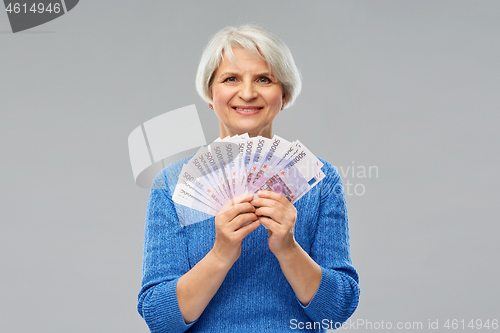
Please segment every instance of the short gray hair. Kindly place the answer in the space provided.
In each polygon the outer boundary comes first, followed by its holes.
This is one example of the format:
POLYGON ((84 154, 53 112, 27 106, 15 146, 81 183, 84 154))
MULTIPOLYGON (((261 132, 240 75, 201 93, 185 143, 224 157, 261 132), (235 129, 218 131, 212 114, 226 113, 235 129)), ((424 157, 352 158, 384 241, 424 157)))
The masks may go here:
POLYGON ((196 89, 198 93, 206 102, 211 103, 212 101, 211 87, 214 74, 219 66, 224 52, 228 58, 233 64, 234 56, 232 46, 240 46, 256 57, 264 58, 273 74, 283 85, 283 92, 285 96, 285 108, 292 105, 301 90, 301 80, 300 75, 290 51, 284 42, 268 31, 260 27, 253 25, 245 25, 238 27, 227 27, 221 30, 213 36, 206 46, 201 57, 196 76, 196 89))

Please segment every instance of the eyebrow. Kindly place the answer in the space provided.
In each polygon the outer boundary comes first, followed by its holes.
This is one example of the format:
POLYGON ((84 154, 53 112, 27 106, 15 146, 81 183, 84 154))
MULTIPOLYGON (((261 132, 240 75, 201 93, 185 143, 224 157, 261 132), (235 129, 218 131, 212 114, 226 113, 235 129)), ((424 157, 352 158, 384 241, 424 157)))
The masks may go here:
MULTIPOLYGON (((218 77, 231 76, 237 76, 241 74, 234 72, 233 72, 224 72, 218 77)), ((267 76, 270 77, 275 78, 273 74, 269 72, 260 72, 262 73, 258 73, 254 75, 259 77, 263 76, 267 76)))

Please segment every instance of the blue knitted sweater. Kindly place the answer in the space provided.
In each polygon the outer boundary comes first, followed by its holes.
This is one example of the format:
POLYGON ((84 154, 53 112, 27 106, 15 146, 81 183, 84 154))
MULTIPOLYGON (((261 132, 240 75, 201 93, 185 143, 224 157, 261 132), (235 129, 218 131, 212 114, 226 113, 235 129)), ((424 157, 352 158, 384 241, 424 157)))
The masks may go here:
POLYGON ((268 247, 268 234, 264 227, 260 226, 243 240, 241 255, 230 270, 221 286, 200 317, 193 323, 185 324, 177 302, 176 289, 177 280, 206 255, 211 249, 215 240, 214 217, 184 227, 179 222, 177 205, 172 202, 173 187, 187 158, 169 166, 160 172, 154 182, 149 199, 145 229, 142 287, 138 299, 138 310, 152 332, 323 332, 348 319, 356 309, 359 297, 358 275, 351 264, 347 212, 342 184, 339 174, 332 165, 325 161, 322 169, 326 176, 320 183, 294 204, 297 210, 297 218, 295 228, 295 239, 300 245, 322 269, 322 277, 318 290, 308 305, 304 307, 297 298, 281 270, 278 261, 268 247))

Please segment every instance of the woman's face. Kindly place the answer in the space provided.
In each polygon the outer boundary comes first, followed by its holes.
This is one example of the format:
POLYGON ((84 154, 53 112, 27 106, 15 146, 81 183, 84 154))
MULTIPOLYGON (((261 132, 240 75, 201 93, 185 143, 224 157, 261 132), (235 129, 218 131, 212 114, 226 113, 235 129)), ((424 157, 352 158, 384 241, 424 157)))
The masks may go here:
POLYGON ((234 65, 224 57, 214 75, 212 86, 212 93, 213 107, 219 119, 221 138, 238 134, 248 133, 252 137, 259 135, 272 138, 272 122, 281 109, 285 102, 282 85, 271 73, 265 60, 256 58, 242 47, 233 47, 234 59, 234 65))

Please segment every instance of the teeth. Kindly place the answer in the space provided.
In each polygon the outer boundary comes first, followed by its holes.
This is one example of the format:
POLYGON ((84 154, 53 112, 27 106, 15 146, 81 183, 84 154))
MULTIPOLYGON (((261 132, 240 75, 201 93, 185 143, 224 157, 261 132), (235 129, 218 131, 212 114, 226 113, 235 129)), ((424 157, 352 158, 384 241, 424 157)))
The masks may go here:
POLYGON ((249 109, 235 108, 234 108, 235 110, 244 111, 253 111, 261 109, 259 108, 249 109))

